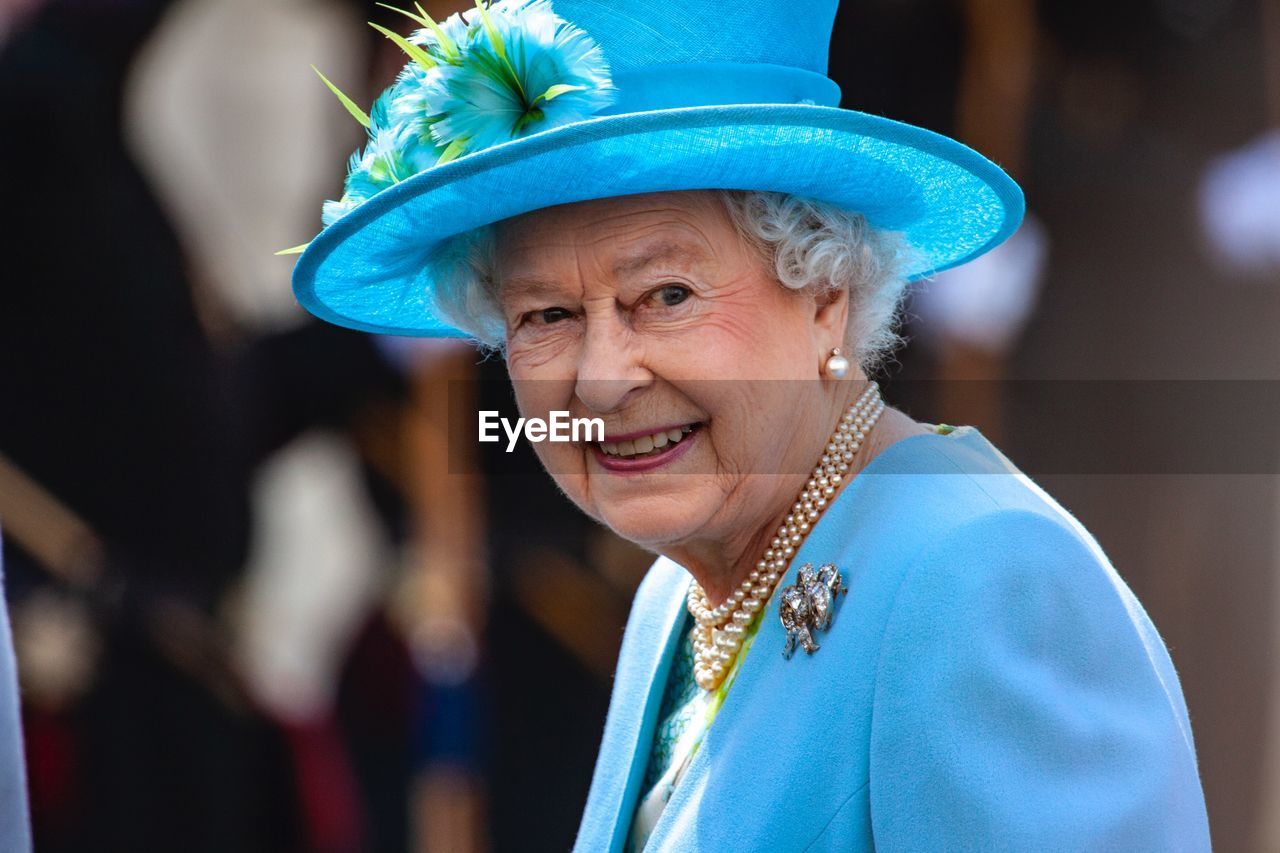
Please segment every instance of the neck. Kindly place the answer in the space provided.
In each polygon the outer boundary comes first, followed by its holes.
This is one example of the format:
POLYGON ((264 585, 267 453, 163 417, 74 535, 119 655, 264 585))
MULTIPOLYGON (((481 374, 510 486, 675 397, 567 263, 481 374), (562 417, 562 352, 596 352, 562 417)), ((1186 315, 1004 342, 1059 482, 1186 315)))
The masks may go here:
MULTIPOLYGON (((779 524, 791 510, 793 503, 805 487, 811 469, 821 455, 831 432, 848 406, 866 387, 865 383, 849 383, 855 387, 832 404, 829 416, 824 419, 825 429, 817 439, 811 439, 803 475, 756 475, 774 480, 773 497, 762 516, 753 523, 743 525, 745 533, 727 541, 698 541, 684 543, 661 552, 686 568, 706 593, 708 602, 715 606, 728 598, 754 568, 768 549, 779 524)), ((902 413, 886 407, 879 420, 869 433, 838 488, 836 496, 884 449, 907 435, 930 431, 902 413)))

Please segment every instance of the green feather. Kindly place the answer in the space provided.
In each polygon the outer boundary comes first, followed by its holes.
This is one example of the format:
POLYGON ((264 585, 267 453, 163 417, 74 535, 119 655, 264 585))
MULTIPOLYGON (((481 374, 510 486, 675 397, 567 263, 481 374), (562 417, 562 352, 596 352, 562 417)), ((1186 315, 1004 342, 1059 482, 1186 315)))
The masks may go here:
POLYGON ((275 252, 274 255, 279 256, 299 254, 306 250, 310 242, 286 249, 275 252))
POLYGON ((545 92, 533 99, 533 105, 543 100, 550 101, 559 96, 568 92, 585 90, 587 86, 560 83, 550 86, 545 92))
POLYGON ((419 46, 411 43, 402 36, 373 22, 369 22, 369 25, 392 41, 425 70, 433 68, 437 63, 428 53, 419 46))
POLYGON ((361 125, 367 129, 372 125, 369 116, 360 109, 356 103, 342 92, 320 72, 316 65, 310 66, 330 90, 335 94, 342 104, 348 111, 361 125))
POLYGON ((447 60, 451 61, 458 58, 460 54, 456 44, 423 9, 420 4, 415 3, 418 14, 383 3, 379 2, 374 4, 407 17, 423 28, 431 30, 447 60))
POLYGON ((518 75, 507 56, 501 37, 489 16, 483 0, 475 0, 477 9, 481 18, 482 24, 497 56, 503 62, 510 74, 510 78, 520 95, 521 99, 527 102, 527 96, 524 91, 518 75))
POLYGON ((482 0, 476 0, 476 7, 479 13, 483 26, 494 49, 496 54, 501 58, 505 60, 505 49, 500 36, 492 22, 484 5, 482 0))
POLYGON ((428 14, 419 3, 415 2, 415 7, 427 27, 431 29, 447 59, 451 61, 457 60, 460 56, 460 51, 456 44, 428 14))
POLYGON ((458 138, 451 142, 442 153, 437 161, 436 165, 439 166, 452 160, 464 153, 465 147, 468 141, 466 138, 458 138))
POLYGON ((379 2, 374 4, 405 16, 416 23, 421 27, 425 28, 429 26, 428 21, 420 17, 409 11, 393 6, 379 2))

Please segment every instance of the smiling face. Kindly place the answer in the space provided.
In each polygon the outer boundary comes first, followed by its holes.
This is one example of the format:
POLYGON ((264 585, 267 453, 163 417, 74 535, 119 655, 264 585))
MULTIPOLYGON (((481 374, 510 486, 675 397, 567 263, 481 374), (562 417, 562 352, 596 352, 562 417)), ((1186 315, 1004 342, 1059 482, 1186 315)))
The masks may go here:
POLYGON ((665 553, 693 542, 731 544, 755 536, 788 510, 845 402, 837 382, 819 381, 821 365, 832 348, 843 345, 847 300, 788 290, 777 282, 758 251, 741 237, 716 193, 692 192, 631 196, 552 207, 502 223, 497 231, 497 273, 507 334, 507 361, 522 416, 543 417, 555 409, 605 421, 604 444, 542 442, 533 446, 563 491, 583 510, 629 540, 665 553))

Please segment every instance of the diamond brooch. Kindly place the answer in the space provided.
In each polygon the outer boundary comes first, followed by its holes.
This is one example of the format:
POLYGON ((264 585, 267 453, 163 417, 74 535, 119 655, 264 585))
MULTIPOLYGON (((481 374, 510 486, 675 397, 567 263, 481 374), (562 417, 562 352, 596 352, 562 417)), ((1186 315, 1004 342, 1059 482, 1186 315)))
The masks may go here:
POLYGON ((806 563, 799 570, 796 584, 783 588, 780 594, 779 616, 787 635, 783 655, 787 660, 791 658, 798 643, 808 655, 820 648, 813 635, 819 630, 826 631, 830 626, 839 594, 847 591, 840 573, 833 563, 823 564, 816 572, 811 564, 806 563))

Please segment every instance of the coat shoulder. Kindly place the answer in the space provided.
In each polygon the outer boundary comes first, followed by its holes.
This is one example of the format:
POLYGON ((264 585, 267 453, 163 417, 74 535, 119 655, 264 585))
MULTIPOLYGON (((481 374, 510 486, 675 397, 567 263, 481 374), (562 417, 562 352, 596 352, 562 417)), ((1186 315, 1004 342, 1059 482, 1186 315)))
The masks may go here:
POLYGON ((875 680, 871 750, 871 806, 877 837, 924 848, 949 837, 980 848, 1001 839, 1013 849, 1208 849, 1207 826, 1187 708, 1168 651, 1149 617, 1090 533, 1028 478, 1014 469, 1004 472, 971 470, 940 489, 960 509, 939 524, 900 578, 886 621, 875 680))

